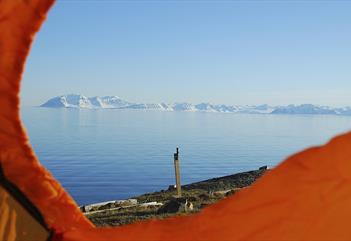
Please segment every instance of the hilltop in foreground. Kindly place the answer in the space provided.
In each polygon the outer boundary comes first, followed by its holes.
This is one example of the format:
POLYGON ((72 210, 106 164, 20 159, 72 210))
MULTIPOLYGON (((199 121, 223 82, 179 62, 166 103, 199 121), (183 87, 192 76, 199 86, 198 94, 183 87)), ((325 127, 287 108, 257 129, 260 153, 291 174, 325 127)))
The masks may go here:
POLYGON ((142 103, 133 103, 122 99, 117 96, 89 97, 83 95, 71 94, 69 95, 64 95, 55 97, 42 104, 41 107, 56 108, 96 109, 123 109, 146 110, 175 111, 198 112, 208 112, 231 113, 262 114, 308 114, 339 115, 351 115, 351 107, 335 108, 325 106, 321 106, 309 104, 281 106, 260 105, 252 106, 228 105, 216 105, 208 103, 193 104, 189 103, 177 103, 173 104, 161 103, 152 103, 148 104, 142 103))

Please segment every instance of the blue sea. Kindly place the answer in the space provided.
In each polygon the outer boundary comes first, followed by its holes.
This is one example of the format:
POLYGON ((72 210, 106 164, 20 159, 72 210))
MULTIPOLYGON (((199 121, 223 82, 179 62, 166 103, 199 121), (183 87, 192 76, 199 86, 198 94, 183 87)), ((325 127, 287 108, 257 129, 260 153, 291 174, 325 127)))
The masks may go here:
POLYGON ((275 115, 184 112, 173 112, 107 109, 90 110, 78 109, 56 109, 33 107, 23 107, 22 117, 30 137, 30 141, 41 162, 66 189, 80 205, 110 200, 122 199, 149 192, 167 189, 169 185, 174 184, 173 154, 178 146, 180 151, 181 180, 183 184, 254 169, 264 165, 274 167, 291 154, 309 147, 326 143, 332 136, 351 130, 351 117, 326 115, 275 115))

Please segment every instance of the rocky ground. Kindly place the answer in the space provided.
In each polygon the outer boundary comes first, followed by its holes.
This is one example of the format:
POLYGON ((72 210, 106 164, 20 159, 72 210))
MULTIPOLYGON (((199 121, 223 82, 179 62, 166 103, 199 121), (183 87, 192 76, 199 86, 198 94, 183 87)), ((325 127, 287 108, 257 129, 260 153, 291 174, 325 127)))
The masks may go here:
POLYGON ((182 197, 177 197, 175 188, 170 187, 166 190, 162 190, 158 192, 150 193, 135 197, 127 200, 111 201, 103 203, 83 206, 81 208, 87 217, 97 226, 115 226, 127 224, 140 220, 155 218, 160 219, 176 215, 186 215, 191 213, 198 212, 204 207, 208 205, 216 202, 230 195, 241 189, 250 185, 267 171, 267 167, 262 167, 258 170, 250 171, 203 181, 182 186, 182 197))

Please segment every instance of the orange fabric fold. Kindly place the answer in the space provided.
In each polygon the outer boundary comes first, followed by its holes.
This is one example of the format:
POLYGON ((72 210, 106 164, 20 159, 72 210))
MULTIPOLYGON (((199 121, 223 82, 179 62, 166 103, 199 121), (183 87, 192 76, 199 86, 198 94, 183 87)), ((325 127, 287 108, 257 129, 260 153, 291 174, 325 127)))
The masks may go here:
POLYGON ((74 201, 45 168, 41 166, 37 158, 31 148, 26 134, 20 120, 19 109, 19 98, 20 82, 24 68, 24 64, 30 48, 34 35, 39 29, 46 17, 47 13, 54 1, 52 0, 0 0, 0 101, 1 105, 0 112, 0 163, 4 171, 5 176, 21 190, 39 209, 42 213, 48 225, 58 231, 61 232, 79 227, 94 227, 80 211, 74 201))

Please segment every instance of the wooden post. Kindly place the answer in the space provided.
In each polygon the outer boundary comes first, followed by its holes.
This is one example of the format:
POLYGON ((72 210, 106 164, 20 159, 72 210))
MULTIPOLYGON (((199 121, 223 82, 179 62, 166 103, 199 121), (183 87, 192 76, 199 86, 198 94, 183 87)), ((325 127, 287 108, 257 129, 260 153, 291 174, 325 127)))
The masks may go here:
POLYGON ((179 159, 179 148, 176 148, 176 153, 174 153, 174 162, 175 174, 176 182, 177 196, 180 197, 181 197, 181 189, 180 176, 179 159))

